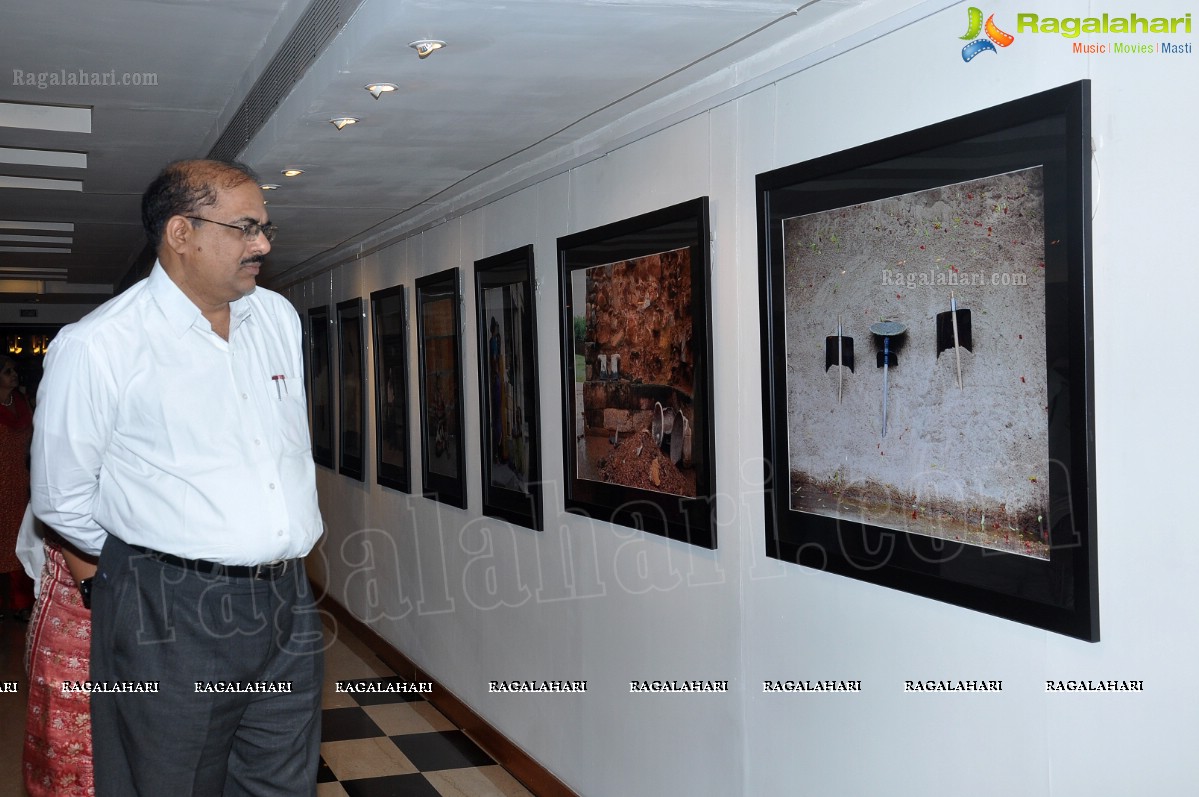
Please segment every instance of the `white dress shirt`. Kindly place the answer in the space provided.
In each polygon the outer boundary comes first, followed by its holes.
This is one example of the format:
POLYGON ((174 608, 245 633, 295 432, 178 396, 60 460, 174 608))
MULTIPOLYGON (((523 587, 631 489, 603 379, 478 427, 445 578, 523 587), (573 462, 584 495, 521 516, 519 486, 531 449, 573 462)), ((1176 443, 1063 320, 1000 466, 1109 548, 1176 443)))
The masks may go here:
POLYGON ((198 308, 156 263, 150 276, 58 333, 48 351, 36 409, 31 464, 32 506, 36 515, 83 551, 97 555, 109 533, 128 543, 184 557, 237 565, 251 565, 306 555, 322 531, 307 418, 300 323, 297 313, 284 298, 261 287, 232 304, 228 342, 215 333, 198 308))

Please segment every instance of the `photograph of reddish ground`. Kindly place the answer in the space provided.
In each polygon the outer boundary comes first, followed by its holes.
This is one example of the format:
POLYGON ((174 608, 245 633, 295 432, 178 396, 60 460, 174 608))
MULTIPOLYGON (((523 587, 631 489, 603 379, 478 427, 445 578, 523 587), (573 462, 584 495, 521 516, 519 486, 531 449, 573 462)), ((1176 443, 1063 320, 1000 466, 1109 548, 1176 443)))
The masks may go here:
POLYGON ((577 477, 687 497, 696 496, 696 474, 692 459, 692 441, 699 439, 693 406, 695 364, 690 249, 683 248, 579 270, 572 275, 575 334, 575 405, 577 477))

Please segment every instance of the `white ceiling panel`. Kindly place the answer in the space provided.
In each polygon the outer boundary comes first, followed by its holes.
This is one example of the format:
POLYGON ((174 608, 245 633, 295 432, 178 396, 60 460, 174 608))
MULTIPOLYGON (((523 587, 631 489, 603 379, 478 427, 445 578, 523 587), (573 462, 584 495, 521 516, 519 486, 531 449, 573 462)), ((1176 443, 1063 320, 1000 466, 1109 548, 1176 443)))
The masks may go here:
POLYGON ((5 0, 0 50, 21 79, 0 86, 0 150, 86 152, 86 167, 16 154, 0 169, 14 182, 77 179, 83 190, 55 192, 0 187, 0 220, 76 225, 70 253, 0 254, 0 267, 63 267, 78 283, 118 283, 144 248, 139 216, 140 193, 165 162, 207 154, 248 99, 268 96, 253 88, 295 29, 319 14, 339 21, 335 37, 287 57, 316 60, 265 107, 265 122, 252 131, 239 156, 281 189, 268 193, 270 213, 281 229, 264 275, 293 275, 346 246, 381 236, 452 189, 477 185, 562 147, 570 147, 691 85, 696 74, 711 74, 805 25, 812 25, 863 0, 819 0, 815 3, 738 0, 151 0, 149 0, 5 0), (448 47, 421 60, 407 44, 419 38, 443 39, 448 47), (399 90, 375 100, 363 87, 371 81, 395 82, 399 90), (356 115, 362 122, 339 132, 327 121, 335 115, 356 115), (307 170, 296 180, 278 175, 285 165, 307 170))

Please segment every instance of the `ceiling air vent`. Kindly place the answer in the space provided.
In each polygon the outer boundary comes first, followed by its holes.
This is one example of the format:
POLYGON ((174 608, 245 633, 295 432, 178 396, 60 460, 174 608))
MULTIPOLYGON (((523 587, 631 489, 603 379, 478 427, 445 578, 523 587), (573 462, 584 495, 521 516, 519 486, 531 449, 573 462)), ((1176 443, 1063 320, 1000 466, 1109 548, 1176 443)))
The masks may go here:
POLYGON ((246 97, 209 153, 208 158, 228 161, 236 158, 331 40, 339 29, 354 12, 362 0, 313 0, 246 97))
MULTIPOLYGON (((247 95, 208 154, 207 158, 228 161, 234 160, 270 116, 278 105, 359 6, 363 0, 313 0, 247 95)), ((126 274, 113 288, 120 292, 148 274, 155 260, 155 250, 147 244, 134 258, 126 274)))

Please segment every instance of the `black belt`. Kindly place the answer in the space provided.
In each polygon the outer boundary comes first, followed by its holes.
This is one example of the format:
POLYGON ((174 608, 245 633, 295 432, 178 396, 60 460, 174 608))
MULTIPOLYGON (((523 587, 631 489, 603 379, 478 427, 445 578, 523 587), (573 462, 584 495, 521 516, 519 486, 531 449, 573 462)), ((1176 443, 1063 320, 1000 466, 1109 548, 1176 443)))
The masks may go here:
POLYGON ((192 571, 198 574, 222 577, 264 580, 273 580, 286 574, 299 561, 295 559, 284 560, 257 565, 229 565, 203 560, 191 560, 136 545, 129 545, 129 547, 162 563, 192 571))

